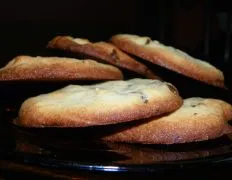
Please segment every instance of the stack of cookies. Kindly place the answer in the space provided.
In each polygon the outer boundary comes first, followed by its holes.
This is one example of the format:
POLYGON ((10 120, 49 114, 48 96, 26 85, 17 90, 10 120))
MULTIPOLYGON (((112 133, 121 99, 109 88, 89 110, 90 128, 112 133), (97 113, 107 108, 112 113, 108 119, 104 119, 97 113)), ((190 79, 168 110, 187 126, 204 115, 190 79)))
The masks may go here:
POLYGON ((22 102, 18 115, 18 118, 13 121, 15 125, 26 128, 71 128, 107 126, 112 125, 119 128, 100 138, 103 141, 150 144, 174 144, 194 142, 217 138, 227 134, 232 133, 232 126, 228 123, 232 118, 232 107, 230 103, 226 101, 210 97, 196 97, 194 96, 183 98, 175 84, 158 75, 145 63, 139 61, 136 57, 143 59, 144 62, 148 62, 203 83, 215 87, 228 91, 225 86, 223 73, 211 64, 195 58, 182 51, 153 40, 148 37, 141 37, 136 35, 120 34, 112 37, 109 42, 91 42, 87 39, 75 38, 68 36, 60 36, 56 37, 49 42, 47 47, 53 49, 77 54, 82 58, 58 57, 42 57, 20 56, 16 57, 4 67, 0 69, 0 81, 68 81, 73 80, 73 84, 68 84, 64 87, 48 93, 39 94, 35 97, 31 97, 22 102), (125 75, 124 71, 134 72, 136 76, 132 78, 125 75), (84 85, 78 84, 80 80, 90 82, 92 84, 84 85), (94 82, 101 79, 104 82, 94 82))

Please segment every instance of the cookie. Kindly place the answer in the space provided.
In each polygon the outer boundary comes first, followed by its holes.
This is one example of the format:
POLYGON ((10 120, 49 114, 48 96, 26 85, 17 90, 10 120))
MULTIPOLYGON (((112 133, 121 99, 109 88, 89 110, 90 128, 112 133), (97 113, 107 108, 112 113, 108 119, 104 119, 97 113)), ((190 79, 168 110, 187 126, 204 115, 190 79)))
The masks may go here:
POLYGON ((194 79, 211 85, 223 88, 225 87, 224 82, 224 77, 223 72, 218 69, 212 65, 204 61, 197 59, 182 51, 173 47, 164 45, 158 41, 152 40, 148 37, 143 37, 135 35, 125 34, 120 34, 112 37, 111 42, 121 49, 126 52, 137 56, 143 59, 181 74, 194 79))
POLYGON ((20 126, 29 127, 83 127, 99 125, 115 124, 117 123, 143 119, 174 111, 182 105, 182 99, 174 86, 168 83, 157 80, 143 79, 138 78, 125 81, 111 81, 89 85, 82 86, 78 85, 69 85, 63 88, 50 93, 41 95, 27 99, 22 105, 19 111, 19 116, 15 123, 20 126))
POLYGON ((86 39, 79 38, 75 38, 68 36, 57 36, 48 43, 48 48, 60 49, 72 52, 79 54, 82 54, 92 58, 93 59, 99 60, 102 62, 108 63, 115 66, 143 75, 145 77, 152 79, 159 79, 159 77, 154 74, 148 67, 141 63, 137 61, 136 60, 120 50, 115 46, 112 44, 105 42, 99 42, 93 43, 86 39))
POLYGON ((0 69, 0 81, 12 81, 19 80, 42 81, 54 81, 77 80, 118 80, 123 79, 123 74, 118 68, 113 66, 100 63, 93 60, 80 60, 72 58, 54 57, 42 57, 22 56, 18 56, 12 60, 4 67, 0 69))
POLYGON ((229 104, 227 102, 215 99, 195 98, 189 98, 184 100, 184 102, 182 106, 174 112, 164 116, 151 118, 145 122, 141 121, 136 124, 131 124, 127 126, 124 125, 121 129, 117 126, 117 131, 102 138, 104 140, 116 142, 138 143, 147 144, 173 144, 194 142, 207 140, 216 138, 222 136, 226 134, 232 133, 232 126, 226 121, 232 120, 232 106, 229 104))

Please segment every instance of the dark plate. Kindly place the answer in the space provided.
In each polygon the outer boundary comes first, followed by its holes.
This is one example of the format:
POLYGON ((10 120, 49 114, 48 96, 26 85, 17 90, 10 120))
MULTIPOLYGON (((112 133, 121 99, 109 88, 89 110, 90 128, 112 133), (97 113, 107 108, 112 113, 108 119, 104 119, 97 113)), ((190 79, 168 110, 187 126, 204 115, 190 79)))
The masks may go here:
POLYGON ((172 170, 195 169, 204 168, 217 165, 227 164, 231 165, 232 161, 232 135, 224 136, 218 139, 201 142, 176 145, 145 145, 118 143, 109 143, 98 141, 98 135, 107 131, 105 126, 90 128, 78 128, 74 129, 70 128, 62 129, 55 128, 41 129, 28 129, 16 127, 11 123, 13 118, 15 118, 18 113, 10 111, 2 114, 0 128, 0 139, 1 145, 0 149, 1 159, 21 163, 44 167, 65 169, 94 171, 125 172, 154 172, 172 170))

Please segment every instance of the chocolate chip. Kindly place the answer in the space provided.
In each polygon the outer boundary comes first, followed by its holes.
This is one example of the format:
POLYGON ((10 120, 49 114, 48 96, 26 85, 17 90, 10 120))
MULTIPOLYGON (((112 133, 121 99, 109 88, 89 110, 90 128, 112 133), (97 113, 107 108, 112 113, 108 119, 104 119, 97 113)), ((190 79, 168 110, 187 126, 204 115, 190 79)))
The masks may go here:
POLYGON ((147 98, 146 100, 145 98, 144 103, 147 104, 148 102, 147 98))
POLYGON ((195 116, 199 113, 195 113, 193 115, 195 116))
POLYGON ((202 102, 201 102, 199 103, 197 104, 199 105, 206 105, 202 102))
POLYGON ((113 60, 114 60, 116 64, 119 64, 119 58, 116 50, 114 49, 113 49, 110 55, 113 60))
POLYGON ((200 105, 204 105, 204 103, 200 102, 200 103, 192 105, 191 106, 191 107, 195 107, 200 105))
POLYGON ((145 94, 141 93, 139 94, 141 94, 141 98, 146 105, 148 102, 148 98, 145 94))
POLYGON ((172 93, 177 94, 178 91, 177 91, 176 87, 169 83, 166 83, 167 86, 172 93))
POLYGON ((145 44, 146 45, 150 44, 152 41, 150 38, 147 38, 145 44))

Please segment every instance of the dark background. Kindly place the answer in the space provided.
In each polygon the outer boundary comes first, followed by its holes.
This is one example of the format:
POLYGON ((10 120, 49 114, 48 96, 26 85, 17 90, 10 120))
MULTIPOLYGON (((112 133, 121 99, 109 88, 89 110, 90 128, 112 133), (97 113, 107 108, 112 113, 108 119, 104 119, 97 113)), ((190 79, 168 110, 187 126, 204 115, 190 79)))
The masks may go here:
POLYGON ((0 30, 1 36, 1 42, 0 65, 3 65, 16 55, 24 54, 35 55, 45 55, 47 42, 57 35, 68 35, 88 38, 93 41, 102 40, 108 40, 113 34, 120 33, 133 33, 141 35, 146 35, 186 51, 195 56, 211 62, 219 67, 229 62, 224 60, 224 46, 226 37, 225 28, 225 24, 226 18, 225 13, 230 11, 230 6, 227 1, 221 0, 221 1, 193 0, 186 1, 180 0, 173 0, 169 1, 161 0, 152 1, 132 0, 101 0, 97 1, 85 0, 63 0, 59 1, 53 0, 41 1, 19 0, 21 1, 9 0, 7 1, 1 1, 0 12, 0 18, 1 26, 0 30), (207 49, 206 38, 210 39, 210 48, 207 49))
POLYGON ((232 85, 232 76, 230 70, 232 66, 231 55, 231 39, 230 35, 231 19, 231 8, 229 1, 223 0, 218 1, 214 0, 191 0, 187 1, 183 0, 159 0, 153 1, 131 0, 100 0, 96 1, 86 0, 63 0, 59 1, 53 0, 41 1, 19 0, 21 1, 9 0, 7 1, 1 1, 0 14, 1 29, 0 27, 1 41, 0 66, 4 66, 9 61, 16 56, 20 55, 45 56, 51 56, 50 50, 46 48, 47 43, 54 37, 58 35, 69 35, 74 37, 87 38, 92 41, 107 41, 113 35, 119 33, 127 33, 148 36, 152 38, 185 51, 191 55, 209 62, 223 71, 226 78, 226 86, 232 85))

